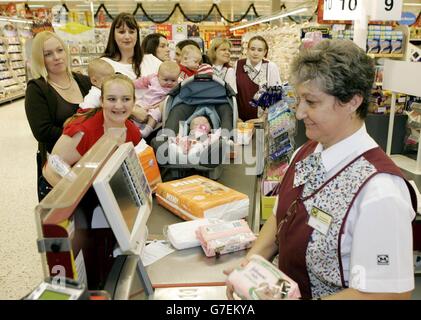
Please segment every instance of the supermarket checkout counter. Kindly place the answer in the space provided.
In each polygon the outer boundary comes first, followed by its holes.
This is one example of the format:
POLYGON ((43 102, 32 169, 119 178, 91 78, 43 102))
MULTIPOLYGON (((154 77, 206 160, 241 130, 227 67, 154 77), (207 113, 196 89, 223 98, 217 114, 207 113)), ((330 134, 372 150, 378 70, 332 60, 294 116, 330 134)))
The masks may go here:
MULTIPOLYGON (((226 275, 223 274, 223 270, 237 266, 239 262, 245 255, 246 251, 240 251, 215 257, 206 257, 201 247, 197 247, 189 249, 178 250, 164 257, 146 268, 146 275, 155 291, 151 299, 226 299, 225 290, 225 283, 226 275)), ((236 157, 231 164, 224 165, 222 176, 218 181, 226 186, 248 195, 250 201, 249 214, 247 218, 249 225, 254 232, 258 232, 260 227, 260 177, 263 167, 263 157, 264 135, 256 133, 251 144, 236 149, 236 157), (245 160, 251 157, 253 161, 245 160), (246 174, 246 170, 250 173, 255 174, 246 174)), ((115 286, 106 288, 111 294, 114 299, 146 299, 145 291, 142 284, 137 267, 137 257, 128 255, 123 262, 117 263, 110 275, 110 283, 115 283, 115 286)), ((180 218, 156 203, 154 198, 154 205, 148 221, 149 239, 165 239, 163 230, 165 226, 184 221, 180 218)))

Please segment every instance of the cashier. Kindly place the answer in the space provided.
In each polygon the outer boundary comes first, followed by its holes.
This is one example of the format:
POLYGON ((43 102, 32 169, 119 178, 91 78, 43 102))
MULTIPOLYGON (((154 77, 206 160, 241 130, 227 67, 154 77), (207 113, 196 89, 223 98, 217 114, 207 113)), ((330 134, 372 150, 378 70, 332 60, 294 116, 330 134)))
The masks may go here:
MULTIPOLYGON (((358 47, 348 40, 324 40, 311 49, 306 49, 297 56, 292 65, 292 80, 297 94, 296 117, 304 122, 308 141, 296 153, 281 184, 277 203, 273 215, 265 223, 256 242, 246 256, 258 254, 269 260, 279 253, 278 268, 297 282, 303 299, 409 299, 414 288, 414 279, 411 222, 415 216, 416 200, 414 191, 405 179, 399 169, 368 134, 364 122, 367 113, 368 101, 374 77, 373 61, 358 47)), ((227 296, 232 299, 232 286, 228 283, 227 296)))

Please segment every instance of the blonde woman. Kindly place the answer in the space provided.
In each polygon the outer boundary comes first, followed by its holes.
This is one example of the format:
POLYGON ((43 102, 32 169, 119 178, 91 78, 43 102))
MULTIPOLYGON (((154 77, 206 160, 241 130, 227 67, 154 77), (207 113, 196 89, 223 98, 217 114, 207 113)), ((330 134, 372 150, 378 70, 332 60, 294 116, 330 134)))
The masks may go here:
POLYGON ((45 181, 42 180, 41 170, 47 158, 47 152, 50 153, 54 145, 61 135, 64 121, 75 113, 83 99, 88 93, 91 87, 90 81, 88 77, 83 75, 71 72, 68 48, 60 38, 54 33, 47 31, 43 31, 35 36, 32 45, 31 70, 34 79, 29 81, 27 86, 25 98, 25 107, 27 118, 33 134, 38 142, 37 160, 38 184, 38 196, 40 201, 42 197, 42 190, 45 186, 45 181))
POLYGON ((237 93, 236 77, 234 68, 231 67, 230 62, 232 44, 228 39, 220 38, 216 38, 212 40, 210 47, 207 52, 207 54, 212 64, 213 68, 214 74, 229 84, 232 89, 237 93))

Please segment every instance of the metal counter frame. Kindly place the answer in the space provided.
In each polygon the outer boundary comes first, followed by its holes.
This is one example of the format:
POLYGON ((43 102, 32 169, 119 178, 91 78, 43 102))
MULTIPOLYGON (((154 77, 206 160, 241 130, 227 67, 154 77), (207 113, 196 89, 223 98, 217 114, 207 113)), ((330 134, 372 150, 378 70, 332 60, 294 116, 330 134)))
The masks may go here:
MULTIPOLYGON (((154 299, 225 299, 225 283, 226 275, 223 274, 223 270, 237 266, 239 261, 247 254, 245 250, 216 257, 207 258, 200 247, 178 250, 145 268, 155 290, 154 299)), ((233 163, 224 165, 222 176, 218 181, 226 186, 248 195, 250 202, 249 214, 247 220, 253 232, 258 233, 260 229, 260 190, 261 174, 263 170, 264 138, 263 130, 256 130, 251 144, 237 149, 237 160, 233 163), (255 157, 255 163, 245 163, 244 158, 245 154, 255 157), (255 170, 253 175, 246 175, 246 168, 249 172, 255 170), (240 164, 238 159, 243 159, 240 164)), ((115 277, 116 285, 114 290, 114 299, 146 299, 136 271, 137 257, 129 255, 122 264, 115 277)), ((157 204, 154 197, 154 205, 148 221, 149 239, 164 239, 163 229, 167 225, 185 221, 157 204)))

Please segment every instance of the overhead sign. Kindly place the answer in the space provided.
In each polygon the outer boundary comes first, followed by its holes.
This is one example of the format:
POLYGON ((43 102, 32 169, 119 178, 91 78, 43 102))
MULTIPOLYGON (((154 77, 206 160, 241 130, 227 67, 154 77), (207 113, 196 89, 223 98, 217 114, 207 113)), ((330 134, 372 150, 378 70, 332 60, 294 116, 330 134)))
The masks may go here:
POLYGON ((391 20, 400 20, 401 18, 403 4, 401 0, 324 0, 323 20, 358 20, 362 18, 364 14, 370 16, 370 20, 376 20, 380 21, 391 20))
POLYGON ((361 0, 324 0, 324 5, 323 20, 357 20, 361 18, 362 13, 363 1, 361 0))
POLYGON ((417 18, 417 17, 414 13, 410 12, 403 12, 401 18, 399 22, 400 25, 412 25, 416 22, 417 18))
MULTIPOLYGON (((369 8, 369 14, 371 20, 378 20, 382 21, 391 20, 397 21, 401 19, 403 4, 403 0, 368 0, 369 5, 370 4, 371 8, 369 8)), ((362 1, 368 1, 364 0, 362 1)))

